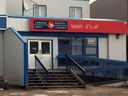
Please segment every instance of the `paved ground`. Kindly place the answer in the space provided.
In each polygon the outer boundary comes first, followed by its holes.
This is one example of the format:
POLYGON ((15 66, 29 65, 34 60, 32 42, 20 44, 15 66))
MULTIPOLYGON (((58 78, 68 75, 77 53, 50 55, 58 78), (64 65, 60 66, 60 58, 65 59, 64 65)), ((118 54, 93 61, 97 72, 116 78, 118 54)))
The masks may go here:
POLYGON ((56 89, 37 89, 25 90, 21 88, 9 88, 9 90, 0 90, 0 96, 128 96, 128 87, 120 87, 116 88, 118 87, 115 88, 103 86, 98 87, 94 87, 89 85, 85 86, 87 87, 86 89, 78 88, 72 88, 74 89, 70 88, 56 89))

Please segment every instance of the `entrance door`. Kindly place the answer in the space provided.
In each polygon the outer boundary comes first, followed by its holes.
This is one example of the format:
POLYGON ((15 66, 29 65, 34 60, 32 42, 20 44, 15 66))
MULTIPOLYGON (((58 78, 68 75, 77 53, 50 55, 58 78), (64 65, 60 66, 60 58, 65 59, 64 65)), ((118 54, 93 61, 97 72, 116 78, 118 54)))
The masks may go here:
POLYGON ((52 59, 51 55, 52 57, 51 46, 51 40, 28 40, 29 52, 29 69, 35 69, 35 59, 34 55, 36 55, 42 63, 47 69, 51 69, 52 67, 52 59))

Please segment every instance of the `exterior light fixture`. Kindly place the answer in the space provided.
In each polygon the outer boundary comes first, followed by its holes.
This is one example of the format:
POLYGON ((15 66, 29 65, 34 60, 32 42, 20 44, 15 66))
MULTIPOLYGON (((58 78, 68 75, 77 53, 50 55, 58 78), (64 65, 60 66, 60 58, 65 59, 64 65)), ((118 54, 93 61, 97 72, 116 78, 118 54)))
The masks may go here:
POLYGON ((116 34, 116 39, 119 39, 120 38, 120 34, 116 34))

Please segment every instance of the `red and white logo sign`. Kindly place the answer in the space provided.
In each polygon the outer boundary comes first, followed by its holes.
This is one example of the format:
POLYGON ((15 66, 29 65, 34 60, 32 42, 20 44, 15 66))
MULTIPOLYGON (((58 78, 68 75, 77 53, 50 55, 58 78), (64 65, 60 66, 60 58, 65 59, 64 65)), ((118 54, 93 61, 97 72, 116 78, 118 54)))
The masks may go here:
POLYGON ((48 28, 50 29, 53 29, 55 25, 54 22, 50 21, 48 24, 48 28))
POLYGON ((32 31, 36 31, 45 32, 43 31, 50 32, 70 32, 85 33, 100 33, 115 34, 124 34, 128 33, 127 28, 127 22, 109 21, 96 21, 90 20, 92 21, 88 20, 72 20, 56 19, 44 19, 34 18, 30 18, 30 30, 32 31), (34 20, 38 20, 36 21, 40 22, 38 21, 42 22, 46 22, 46 25, 42 24, 43 23, 35 25, 34 24, 34 20), (37 27, 35 26, 40 27, 36 29, 35 27, 37 27))

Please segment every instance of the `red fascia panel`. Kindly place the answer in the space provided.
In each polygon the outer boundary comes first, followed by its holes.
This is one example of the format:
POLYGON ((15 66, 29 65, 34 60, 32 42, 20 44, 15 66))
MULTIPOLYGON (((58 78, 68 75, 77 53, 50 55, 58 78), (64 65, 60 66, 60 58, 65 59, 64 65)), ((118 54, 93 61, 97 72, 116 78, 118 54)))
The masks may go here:
MULTIPOLYGON (((101 33, 116 34, 124 34, 128 33, 127 30, 127 22, 110 21, 100 21, 84 20, 74 20, 58 19, 46 19, 34 18, 30 18, 30 31, 45 32, 69 32, 84 33, 101 33), (35 29, 34 26, 34 22, 35 20, 40 21, 54 22, 61 21, 67 22, 68 26, 67 24, 68 28, 64 30, 63 29, 59 30, 61 29, 35 29)), ((47 25, 48 27, 48 24, 47 25)))

